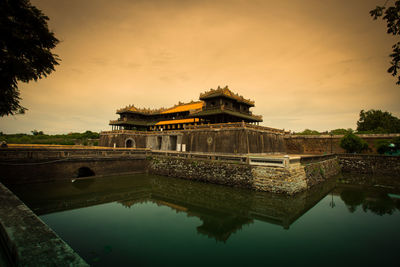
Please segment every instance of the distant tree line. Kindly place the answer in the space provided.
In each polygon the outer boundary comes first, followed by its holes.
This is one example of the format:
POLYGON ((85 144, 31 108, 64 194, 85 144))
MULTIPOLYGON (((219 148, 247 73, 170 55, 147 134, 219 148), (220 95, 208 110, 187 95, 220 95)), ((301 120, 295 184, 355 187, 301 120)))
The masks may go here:
POLYGON ((345 129, 341 128, 323 132, 318 132, 320 131, 310 129, 306 129, 302 132, 294 133, 297 135, 319 135, 324 134, 341 135, 345 135, 349 133, 364 134, 394 133, 400 133, 400 119, 394 116, 390 113, 386 111, 376 110, 372 109, 367 111, 361 110, 359 116, 357 123, 357 127, 355 131, 351 128, 345 129))
POLYGON ((86 131, 82 133, 75 133, 63 134, 49 135, 44 133, 43 131, 34 130, 29 134, 22 133, 16 134, 4 134, 0 131, 0 142, 4 141, 9 144, 45 144, 68 145, 76 145, 74 144, 87 145, 91 144, 94 145, 98 145, 98 141, 95 139, 99 139, 99 133, 94 132, 90 131, 86 131))
MULTIPOLYGON (((367 111, 361 110, 359 116, 357 123, 356 122, 357 127, 355 131, 351 128, 345 129, 341 128, 323 132, 315 131, 317 130, 306 129, 301 132, 295 134, 300 135, 320 135, 324 134, 337 135, 345 135, 340 141, 340 146, 345 149, 349 153, 361 153, 370 150, 367 143, 363 139, 355 134, 377 134, 400 133, 400 119, 394 116, 390 112, 372 109, 367 111)), ((379 140, 376 144, 377 151, 381 154, 390 154, 400 150, 400 138, 395 138, 391 140, 379 140)))

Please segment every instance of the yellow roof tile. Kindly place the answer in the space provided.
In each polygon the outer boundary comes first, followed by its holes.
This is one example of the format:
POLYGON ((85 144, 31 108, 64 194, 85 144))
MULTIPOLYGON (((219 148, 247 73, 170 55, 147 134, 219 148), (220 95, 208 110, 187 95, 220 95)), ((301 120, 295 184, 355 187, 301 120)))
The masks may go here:
POLYGON ((197 122, 200 120, 198 118, 194 118, 189 119, 173 120, 161 121, 155 124, 158 125, 164 125, 173 124, 186 123, 190 123, 197 122))
POLYGON ((201 101, 197 102, 184 104, 181 104, 166 110, 161 112, 161 113, 166 114, 164 113, 169 113, 182 112, 192 110, 201 109, 203 106, 203 102, 201 101))

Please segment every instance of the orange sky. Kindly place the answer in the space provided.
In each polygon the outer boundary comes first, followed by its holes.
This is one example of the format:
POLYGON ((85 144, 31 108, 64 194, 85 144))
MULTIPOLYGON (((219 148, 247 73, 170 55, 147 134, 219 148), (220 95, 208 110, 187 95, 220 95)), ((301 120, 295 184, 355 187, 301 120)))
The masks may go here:
POLYGON ((309 128, 322 131, 338 128, 355 128, 360 109, 385 109, 400 118, 400 87, 395 85, 395 79, 385 72, 389 65, 388 55, 395 40, 386 33, 384 22, 371 20, 368 12, 377 5, 386 2, 381 0, 281 0, 277 1, 261 0, 135 0, 33 0, 30 1, 50 17, 49 25, 61 42, 54 51, 63 61, 48 78, 26 84, 20 83, 22 104, 29 109, 25 115, 0 118, 0 130, 6 133, 29 132, 34 129, 42 130, 46 133, 60 133, 109 130, 108 121, 118 117, 115 113, 116 109, 132 104, 139 107, 159 108, 172 106, 179 101, 198 100, 199 94, 210 88, 228 85, 231 90, 255 101, 254 113, 263 116, 263 125, 297 131, 309 128))

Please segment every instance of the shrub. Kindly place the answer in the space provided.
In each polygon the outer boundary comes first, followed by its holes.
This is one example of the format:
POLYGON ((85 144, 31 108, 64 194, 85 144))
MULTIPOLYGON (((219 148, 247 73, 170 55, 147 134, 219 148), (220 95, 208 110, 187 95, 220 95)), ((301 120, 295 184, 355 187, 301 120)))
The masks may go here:
POLYGON ((399 148, 400 150, 400 137, 397 137, 393 139, 392 142, 398 150, 399 148))
POLYGON ((363 151, 368 150, 368 145, 364 140, 352 133, 347 133, 340 141, 340 146, 344 149, 345 149, 347 153, 359 153, 363 151))
POLYGON ((391 142, 388 140, 378 140, 376 143, 377 152, 380 154, 384 154, 389 151, 390 151, 390 146, 391 142))

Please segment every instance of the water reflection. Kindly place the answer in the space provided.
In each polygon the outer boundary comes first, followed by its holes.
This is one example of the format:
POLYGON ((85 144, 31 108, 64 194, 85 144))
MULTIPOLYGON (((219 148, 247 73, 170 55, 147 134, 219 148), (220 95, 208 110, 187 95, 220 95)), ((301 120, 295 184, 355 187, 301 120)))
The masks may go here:
POLYGON ((340 187, 334 191, 338 193, 350 212, 355 212, 359 206, 360 206, 365 213, 369 211, 373 213, 381 216, 387 214, 391 215, 396 209, 400 210, 400 199, 390 197, 388 193, 381 190, 377 190, 373 188, 367 190, 360 188, 352 188, 340 187))
POLYGON ((182 266, 191 265, 206 266, 210 265, 255 266, 293 266, 298 265, 323 266, 397 266, 400 235, 398 228, 400 221, 399 205, 400 191, 396 185, 397 179, 359 176, 342 176, 293 197, 258 192, 164 177, 136 175, 132 176, 109 177, 65 182, 28 185, 11 188, 53 229, 76 251, 93 266, 182 266))
POLYGON ((348 179, 343 175, 338 182, 334 179, 294 196, 289 196, 259 192, 170 178, 147 175, 137 175, 133 176, 120 176, 91 179, 78 179, 73 182, 65 182, 34 184, 27 186, 15 186, 10 188, 37 214, 42 215, 62 211, 76 209, 105 203, 114 202, 120 203, 123 207, 130 208, 137 204, 150 202, 162 206, 166 206, 189 217, 198 217, 202 223, 197 229, 197 233, 214 239, 218 241, 226 242, 232 235, 247 225, 253 224, 257 220, 282 226, 285 230, 331 191, 332 197, 329 206, 335 209, 334 195, 339 196, 346 206, 349 212, 353 213, 360 208, 365 212, 371 212, 378 215, 391 214, 400 207, 400 199, 389 195, 396 196, 398 192, 395 186, 387 186, 365 185, 366 178, 359 179, 359 185, 353 175, 348 179))
POLYGON ((92 179, 76 180, 72 183, 68 182, 33 184, 29 186, 15 186, 11 188, 36 214, 41 215, 111 202, 116 202, 125 207, 129 208, 139 203, 150 202, 163 206, 167 206, 177 212, 182 212, 190 217, 194 216, 202 220, 202 224, 196 228, 198 233, 222 242, 226 242, 232 234, 257 220, 279 225, 286 229, 302 215, 312 207, 334 188, 334 181, 315 187, 311 190, 294 196, 287 196, 207 184, 178 179, 146 175, 136 175, 134 176, 123 176, 92 179))

